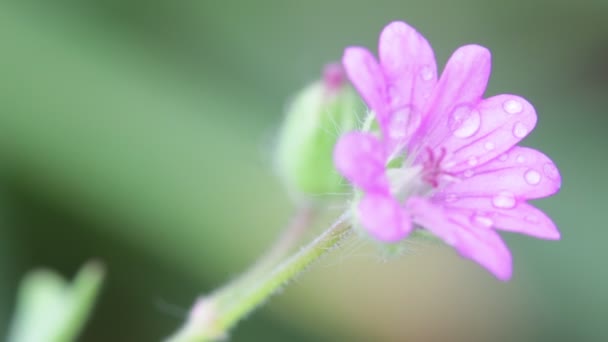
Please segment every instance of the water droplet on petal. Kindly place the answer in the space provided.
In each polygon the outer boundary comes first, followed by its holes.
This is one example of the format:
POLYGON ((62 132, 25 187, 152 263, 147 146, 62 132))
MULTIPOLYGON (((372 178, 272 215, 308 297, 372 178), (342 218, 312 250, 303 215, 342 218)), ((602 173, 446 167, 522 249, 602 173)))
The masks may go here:
POLYGON ((476 133, 479 129, 481 124, 480 112, 467 106, 459 106, 452 112, 448 120, 448 125, 454 136, 461 138, 466 138, 470 137, 476 133))
POLYGON ((485 216, 479 215, 474 215, 472 219, 474 221, 472 222, 476 224, 479 226, 488 228, 492 226, 494 222, 493 221, 491 218, 485 216))
POLYGON ((495 195, 492 200, 492 203, 495 207, 505 209, 510 209, 516 206, 516 200, 514 194, 510 192, 506 191, 502 191, 495 195))
POLYGON ((465 53, 464 53, 463 49, 457 49, 452 55, 450 59, 456 62, 462 61, 465 57, 465 53))
POLYGON ((543 170, 546 176, 553 180, 558 180, 559 178, 559 172, 556 167, 553 163, 547 163, 543 166, 543 170))
POLYGON ((471 166, 476 166, 478 163, 479 162, 477 157, 470 157, 468 160, 468 164, 471 166))
POLYGON ((486 150, 490 151, 494 149, 495 148, 495 144, 492 142, 486 142, 484 146, 486 150))
POLYGON ((540 183, 542 177, 540 173, 535 170, 531 169, 527 171, 526 171, 524 175, 524 177, 527 183, 531 185, 536 185, 540 183))
POLYGON ((525 158, 523 155, 519 155, 516 157, 516 161, 519 163, 524 163, 526 159, 525 158))
POLYGON ((392 86, 388 89, 391 105, 393 107, 397 107, 404 104, 402 102, 402 97, 400 92, 398 88, 392 86))
POLYGON ((420 113, 412 108, 411 106, 406 106, 395 111, 391 116, 388 131, 390 138, 394 140, 400 140, 409 137, 418 127, 420 125, 421 119, 420 113))
POLYGON ((426 81, 430 81, 433 78, 434 74, 433 70, 429 66, 425 66, 421 69, 420 74, 421 78, 426 81))
POLYGON ((472 169, 468 169, 464 171, 464 176, 467 178, 469 178, 473 176, 474 175, 474 171, 472 169))
POLYGON ((409 107, 407 107, 396 111, 392 114, 389 129, 389 134, 392 139, 403 139, 406 135, 406 129, 408 118, 411 112, 409 107))
POLYGON ((503 104, 503 108, 507 113, 511 114, 515 114, 519 113, 523 110, 523 106, 521 102, 513 99, 512 99, 505 101, 503 104))
POLYGON ((453 166, 457 164, 457 162, 453 160, 448 160, 450 161, 443 161, 441 165, 443 170, 448 170, 452 168, 453 166))
POLYGON ((503 162, 507 160, 508 159, 508 155, 506 154, 502 154, 499 158, 498 157, 499 161, 503 162))
POLYGON ((445 196, 445 202, 452 203, 458 200, 458 196, 456 194, 450 193, 445 196))
POLYGON ((539 222, 539 218, 537 216, 531 215, 527 215, 529 216, 525 216, 524 219, 525 220, 531 223, 537 223, 539 222))
POLYGON ((517 122, 514 126, 513 128, 513 132, 514 136, 518 138, 522 138, 526 136, 528 133, 528 129, 523 123, 519 122, 517 122))

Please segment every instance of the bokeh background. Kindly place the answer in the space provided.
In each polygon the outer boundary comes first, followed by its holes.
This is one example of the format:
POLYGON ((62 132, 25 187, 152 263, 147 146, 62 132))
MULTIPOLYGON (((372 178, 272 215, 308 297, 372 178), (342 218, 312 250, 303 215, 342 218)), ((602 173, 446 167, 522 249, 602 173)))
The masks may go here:
POLYGON ((513 281, 501 284, 481 268, 458 257, 446 247, 417 245, 403 257, 385 263, 364 241, 351 242, 305 274, 234 330, 233 341, 608 341, 608 233, 604 211, 608 203, 606 131, 608 124, 608 0, 403 1, 141 1, 137 0, 45 1, 20 0, 0 2, 0 336, 6 331, 20 278, 30 269, 44 265, 71 277, 86 260, 101 259, 110 272, 101 298, 82 341, 157 341, 177 328, 194 298, 236 275, 264 250, 294 211, 271 165, 272 142, 289 96, 318 77, 324 63, 339 59, 344 46, 358 44, 374 48, 381 28, 392 19, 404 19, 418 28, 432 42, 441 66, 455 47, 474 42, 491 48, 494 66, 488 94, 507 92, 525 95, 539 112, 539 125, 523 144, 540 148, 553 158, 565 179, 560 195, 536 203, 557 221, 564 239, 553 243, 505 233, 514 256, 515 270, 513 281))

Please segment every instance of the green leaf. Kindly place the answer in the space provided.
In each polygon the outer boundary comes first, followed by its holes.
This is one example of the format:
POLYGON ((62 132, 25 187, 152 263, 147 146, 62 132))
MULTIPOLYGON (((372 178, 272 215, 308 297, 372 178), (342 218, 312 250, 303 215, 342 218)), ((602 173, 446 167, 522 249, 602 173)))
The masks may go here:
POLYGON ((31 342, 42 341, 63 342, 74 341, 82 330, 93 307, 104 276, 104 270, 98 262, 88 262, 79 272, 71 284, 53 271, 41 269, 32 271, 24 277, 18 295, 16 311, 11 326, 7 342, 31 342))

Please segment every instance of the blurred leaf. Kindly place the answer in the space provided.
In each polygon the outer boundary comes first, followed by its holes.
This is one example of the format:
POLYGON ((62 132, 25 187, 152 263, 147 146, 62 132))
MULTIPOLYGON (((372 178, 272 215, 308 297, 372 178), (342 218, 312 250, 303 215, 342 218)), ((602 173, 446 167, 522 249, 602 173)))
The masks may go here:
POLYGON ((100 289, 104 274, 102 266, 94 261, 85 265, 79 272, 72 283, 68 282, 55 272, 48 270, 36 270, 26 275, 19 290, 17 307, 8 338, 8 342, 38 342, 42 341, 57 342, 65 342, 74 341, 82 330, 94 305, 95 300, 100 289))

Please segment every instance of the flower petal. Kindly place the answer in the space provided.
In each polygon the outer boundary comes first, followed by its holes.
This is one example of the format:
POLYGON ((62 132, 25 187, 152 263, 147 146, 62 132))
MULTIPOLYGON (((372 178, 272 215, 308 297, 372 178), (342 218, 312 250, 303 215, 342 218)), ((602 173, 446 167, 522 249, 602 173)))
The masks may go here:
POLYGON ((502 281, 510 279, 512 272, 512 265, 511 254, 499 235, 493 230, 486 228, 476 228, 467 221, 466 217, 454 211, 447 211, 441 205, 437 205, 424 198, 409 198, 406 208, 413 214, 413 221, 430 231, 450 245, 456 248, 462 256, 473 260, 487 269, 502 281))
POLYGON ((525 203, 520 203, 514 210, 506 211, 504 210, 496 211, 492 219, 495 225, 495 228, 500 230, 524 234, 542 239, 555 240, 559 240, 561 235, 554 223, 545 213, 529 204, 525 203))
POLYGON ((456 247, 460 254, 465 257, 475 261, 487 269, 499 279, 505 281, 510 279, 512 275, 512 259, 510 251, 498 233, 490 229, 476 229, 463 226, 458 232, 459 238, 456 247))
POLYGON ((519 96, 511 95, 499 95, 481 101, 476 107, 464 109, 469 112, 462 114, 451 114, 476 118, 461 120, 462 124, 452 127, 449 134, 438 144, 452 153, 451 158, 452 164, 448 169, 453 172, 458 172, 487 162, 495 158, 515 145, 525 137, 535 126, 537 118, 534 108, 529 102, 519 96), (477 125, 475 131, 468 129, 466 125, 472 123, 477 125))
POLYGON ((434 53, 428 41, 412 27, 403 22, 392 22, 383 29, 379 42, 379 55, 381 64, 388 86, 388 94, 390 98, 390 127, 387 131, 390 139, 395 140, 399 143, 406 143, 409 138, 415 131, 420 123, 425 106, 437 82, 437 70, 434 53))
POLYGON ((334 164, 337 170, 354 185, 366 191, 384 193, 389 193, 389 185, 385 170, 386 153, 383 143, 371 134, 359 132, 350 132, 341 136, 334 149, 334 164))
POLYGON ((491 199, 480 197, 468 197, 452 202, 446 210, 457 213, 469 217, 472 224, 481 228, 494 228, 500 230, 529 235, 538 238, 552 240, 556 240, 560 239, 560 234, 552 220, 540 210, 527 203, 523 202, 518 203, 512 208, 505 209, 501 208, 496 208, 493 204, 491 199))
POLYGON ((432 233, 449 245, 454 246, 457 241, 457 230, 453 224, 449 222, 441 206, 431 203, 428 199, 420 197, 410 197, 406 203, 406 209, 411 213, 413 221, 432 233))
POLYGON ((431 98, 431 104, 428 108, 428 113, 415 137, 414 141, 418 147, 429 146, 435 146, 450 133, 447 114, 457 112, 460 107, 472 108, 480 101, 485 91, 491 70, 491 54, 486 48, 476 45, 466 45, 456 50, 448 61, 437 86, 431 98))
POLYGON ((375 57, 366 49, 362 47, 350 47, 345 49, 342 61, 343 66, 351 82, 358 91, 368 106, 374 111, 381 126, 386 126, 388 112, 387 103, 387 87, 383 72, 375 57))
POLYGON ((485 164, 462 172, 458 174, 461 181, 452 183, 445 188, 444 192, 454 194, 460 197, 492 197, 501 192, 508 192, 518 199, 533 199, 545 197, 554 194, 560 189, 561 179, 559 172, 553 163, 546 155, 534 149, 516 146, 506 153, 485 164))
POLYGON ((436 85, 437 77, 437 70, 434 52, 426 39, 412 27, 403 22, 393 22, 385 27, 381 34, 379 44, 379 57, 389 86, 393 87, 394 92, 390 94, 393 108, 412 105, 421 109, 436 85))
POLYGON ((366 194, 359 203, 358 208, 358 214, 361 224, 368 230, 371 235, 380 240, 386 242, 396 242, 402 239, 409 234, 412 229, 412 224, 409 215, 404 208, 401 207, 398 202, 391 197, 386 195, 366 194))

